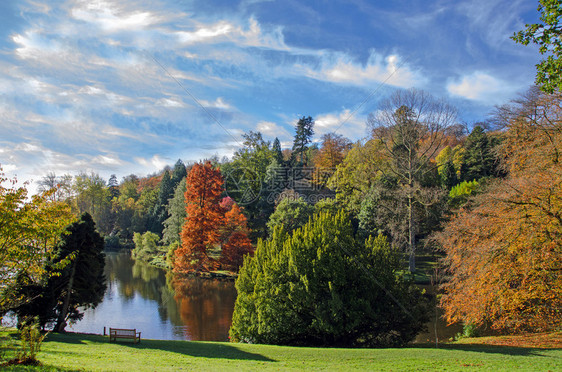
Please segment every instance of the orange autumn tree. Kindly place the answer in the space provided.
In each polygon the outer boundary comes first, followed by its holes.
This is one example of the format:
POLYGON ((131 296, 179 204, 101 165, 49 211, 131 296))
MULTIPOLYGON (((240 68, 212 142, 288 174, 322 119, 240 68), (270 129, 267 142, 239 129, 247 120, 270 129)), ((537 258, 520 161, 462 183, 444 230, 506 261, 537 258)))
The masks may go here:
POLYGON ((222 230, 223 240, 221 256, 221 261, 223 268, 228 270, 237 271, 242 264, 244 255, 251 254, 253 253, 253 248, 250 240, 248 236, 247 218, 242 214, 240 207, 235 203, 230 206, 230 209, 226 211, 222 230))
POLYGON ((501 108, 498 116, 508 128, 503 134, 500 156, 505 159, 505 168, 510 172, 507 178, 491 186, 488 191, 472 201, 472 205, 461 210, 446 226, 439 239, 447 255, 446 262, 451 278, 444 286, 445 291, 441 303, 449 322, 460 321, 480 326, 485 325, 507 332, 557 330, 562 324, 562 230, 562 167, 560 163, 562 151, 562 98, 561 94, 545 95, 534 89, 512 105, 501 108))
POLYGON ((314 158, 314 164, 316 168, 316 171, 314 175, 314 182, 318 184, 324 184, 327 180, 327 179, 333 175, 337 166, 342 163, 347 153, 351 149, 352 145, 350 140, 343 136, 335 133, 326 133, 321 138, 322 143, 320 149, 314 158))
POLYGON ((187 216, 181 234, 181 247, 175 250, 174 271, 182 273, 193 273, 215 270, 222 266, 226 269, 237 271, 245 254, 252 253, 252 246, 248 236, 247 221, 237 204, 230 198, 221 198, 224 182, 219 169, 215 169, 209 161, 204 164, 195 164, 187 176, 185 198, 187 216), (209 256, 208 250, 218 246, 222 247, 220 260, 209 256))
POLYGON ((181 246, 175 252, 175 258, 174 271, 183 273, 207 271, 218 266, 218 262, 208 255, 207 250, 219 242, 220 234, 217 227, 223 223, 224 215, 220 203, 222 191, 223 179, 219 169, 215 169, 209 161, 202 164, 195 164, 187 176, 185 197, 187 217, 181 233, 181 246))

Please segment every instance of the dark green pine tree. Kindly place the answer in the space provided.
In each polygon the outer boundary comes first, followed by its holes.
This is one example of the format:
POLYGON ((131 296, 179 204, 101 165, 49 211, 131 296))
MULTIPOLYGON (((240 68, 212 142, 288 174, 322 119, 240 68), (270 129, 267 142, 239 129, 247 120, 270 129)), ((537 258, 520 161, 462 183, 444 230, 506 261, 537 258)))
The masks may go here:
POLYGON ((300 118, 295 127, 296 131, 292 151, 293 149, 293 157, 294 163, 298 163, 302 166, 306 166, 308 162, 308 159, 306 159, 306 153, 308 149, 308 144, 311 143, 314 132, 313 128, 314 126, 314 122, 313 118, 309 116, 308 117, 302 116, 304 117, 300 118), (300 156, 300 162, 297 160, 300 156))
POLYGON ((180 182, 187 177, 187 172, 186 167, 182 160, 178 159, 174 166, 171 177, 172 188, 175 189, 180 182))
POLYGON ((158 199, 157 204, 155 205, 148 222, 148 230, 154 233, 161 235, 163 230, 163 222, 168 218, 168 214, 166 207, 169 201, 173 197, 174 191, 174 186, 170 174, 168 170, 166 170, 163 176, 159 186, 158 199))
POLYGON ((465 142, 465 147, 466 151, 464 157, 464 172, 462 176, 462 181, 467 181, 478 180, 485 177, 495 176, 497 172, 497 166, 496 159, 493 153, 493 143, 482 127, 476 125, 465 142))
POLYGON ((187 215, 186 210, 185 194, 186 190, 186 179, 184 178, 175 190, 174 195, 170 200, 166 208, 169 216, 163 223, 164 227, 163 232, 162 239, 165 244, 170 244, 176 242, 180 242, 180 235, 187 215))
POLYGON ((168 204, 169 199, 173 196, 174 190, 174 186, 170 174, 168 170, 166 170, 163 176, 159 187, 158 200, 158 204, 163 207, 168 204))
POLYGON ((108 182, 108 188, 110 192, 110 198, 112 199, 119 196, 120 194, 119 188, 119 184, 117 178, 115 174, 112 174, 109 179, 108 182))
POLYGON ((272 149, 274 158, 277 162, 278 165, 282 165, 284 162, 281 146, 279 139, 276 137, 273 143, 272 149))
POLYGON ((77 309, 94 308, 102 301, 106 288, 106 279, 104 274, 105 256, 103 252, 104 240, 96 230, 94 221, 88 213, 84 213, 79 220, 67 227, 68 234, 62 236, 61 241, 56 249, 54 258, 47 264, 48 272, 54 273, 48 280, 45 292, 57 299, 56 306, 54 310, 56 324, 54 330, 63 333, 68 321, 74 322, 82 318, 83 314, 77 309), (61 269, 57 269, 64 261, 70 261, 61 269))

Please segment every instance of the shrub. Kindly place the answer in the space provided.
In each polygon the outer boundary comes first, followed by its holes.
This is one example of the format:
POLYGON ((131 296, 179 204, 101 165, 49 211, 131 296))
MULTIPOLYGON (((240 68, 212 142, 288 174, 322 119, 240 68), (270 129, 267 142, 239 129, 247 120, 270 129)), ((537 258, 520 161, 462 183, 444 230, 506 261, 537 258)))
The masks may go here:
POLYGON ((230 333, 231 341, 276 344, 337 346, 400 346, 412 340, 424 327, 424 323, 428 320, 427 301, 420 290, 396 274, 399 269, 399 256, 382 235, 362 242, 355 238, 349 217, 343 212, 335 214, 321 213, 303 227, 296 230, 291 235, 276 227, 269 241, 259 241, 254 257, 246 257, 236 283, 238 293, 230 333))
POLYGON ((132 252, 132 258, 138 259, 149 262, 156 256, 165 254, 167 250, 167 247, 158 246, 160 239, 157 234, 150 232, 145 232, 144 234, 136 233, 134 235, 133 240, 135 244, 135 248, 132 252))

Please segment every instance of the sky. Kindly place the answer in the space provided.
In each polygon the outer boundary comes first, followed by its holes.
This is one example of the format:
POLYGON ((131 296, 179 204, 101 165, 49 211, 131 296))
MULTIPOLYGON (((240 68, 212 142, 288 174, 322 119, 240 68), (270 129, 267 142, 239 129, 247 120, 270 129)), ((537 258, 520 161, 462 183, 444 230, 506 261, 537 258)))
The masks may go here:
POLYGON ((536 47, 516 44, 508 37, 539 19, 536 0, 411 0, 380 1, 354 0, 307 1, 303 0, 50 0, 1 0, 0 5, 0 165, 8 176, 35 183, 51 171, 58 175, 97 172, 107 180, 112 173, 120 178, 133 173, 141 176, 158 171, 180 159, 187 163, 215 156, 231 156, 242 143, 242 134, 259 130, 267 140, 280 139, 284 147, 290 147, 296 121, 304 115, 315 118, 315 140, 333 130, 355 141, 367 137, 366 117, 397 89, 419 88, 448 101, 459 109, 459 122, 469 125, 486 119, 496 106, 506 103, 533 85, 536 63, 541 59, 536 47))

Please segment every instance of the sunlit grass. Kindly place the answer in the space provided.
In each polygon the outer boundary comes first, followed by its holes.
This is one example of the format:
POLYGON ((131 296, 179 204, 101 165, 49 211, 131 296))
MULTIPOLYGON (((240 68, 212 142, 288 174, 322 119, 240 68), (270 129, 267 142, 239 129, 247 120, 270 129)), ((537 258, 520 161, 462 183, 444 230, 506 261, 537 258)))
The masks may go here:
POLYGON ((107 338, 102 336, 77 334, 50 334, 44 343, 38 359, 44 364, 40 367, 10 367, 5 370, 57 370, 72 371, 76 370, 95 371, 158 371, 203 370, 221 371, 230 370, 244 371, 249 370, 442 370, 464 370, 468 368, 492 370, 562 370, 562 349, 541 349, 521 347, 458 343, 443 345, 438 349, 422 346, 394 349, 305 348, 208 342, 143 340, 140 344, 124 341, 110 344, 107 338))

